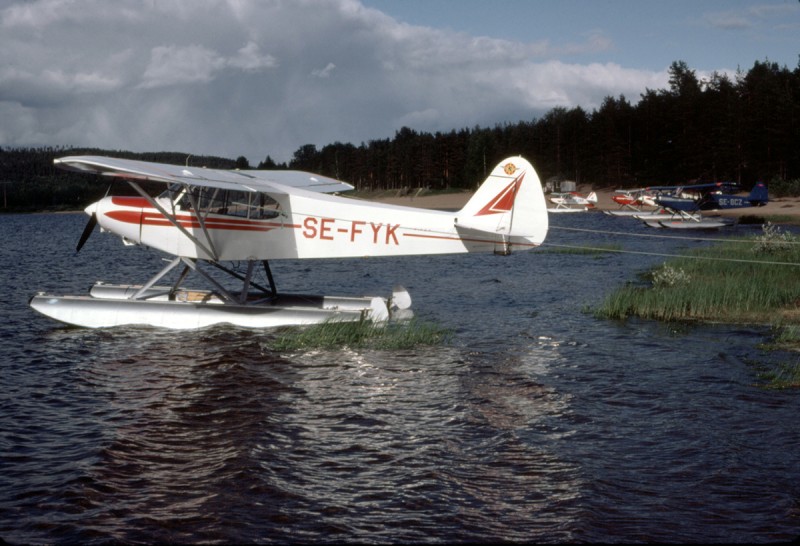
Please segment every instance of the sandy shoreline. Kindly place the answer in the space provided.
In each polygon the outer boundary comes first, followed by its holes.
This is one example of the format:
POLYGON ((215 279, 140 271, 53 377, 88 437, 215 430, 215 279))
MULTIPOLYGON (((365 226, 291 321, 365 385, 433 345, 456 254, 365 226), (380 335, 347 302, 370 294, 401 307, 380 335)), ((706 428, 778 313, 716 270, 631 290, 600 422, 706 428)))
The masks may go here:
MULTIPOLYGON (((464 206, 472 195, 472 192, 453 193, 417 196, 393 197, 379 197, 371 200, 378 202, 414 207, 444 210, 458 210, 464 206)), ((787 198, 771 199, 769 203, 762 207, 750 207, 720 211, 708 211, 708 215, 738 216, 749 215, 766 216, 788 216, 797 217, 797 221, 800 221, 800 198, 787 198)), ((611 199, 615 192, 613 189, 595 190, 598 197, 597 210, 616 210, 621 207, 611 199)), ((590 190, 583 188, 582 192, 585 196, 590 190)))

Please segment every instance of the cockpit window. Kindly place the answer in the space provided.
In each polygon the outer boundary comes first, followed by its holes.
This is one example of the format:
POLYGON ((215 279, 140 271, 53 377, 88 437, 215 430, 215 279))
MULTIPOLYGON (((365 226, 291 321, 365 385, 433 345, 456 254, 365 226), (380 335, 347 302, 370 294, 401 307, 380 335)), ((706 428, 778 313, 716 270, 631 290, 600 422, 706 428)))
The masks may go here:
POLYGON ((216 188, 194 187, 188 189, 178 184, 174 184, 158 197, 162 199, 169 199, 175 210, 192 210, 196 204, 198 210, 204 214, 220 214, 251 219, 266 219, 273 218, 279 215, 279 204, 265 193, 230 190, 223 190, 216 188))

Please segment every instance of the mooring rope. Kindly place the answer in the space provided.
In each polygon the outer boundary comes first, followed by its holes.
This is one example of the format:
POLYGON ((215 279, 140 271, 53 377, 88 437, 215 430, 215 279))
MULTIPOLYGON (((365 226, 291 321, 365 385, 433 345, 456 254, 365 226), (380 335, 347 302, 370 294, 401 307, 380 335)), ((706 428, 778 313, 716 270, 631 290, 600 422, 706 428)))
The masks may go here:
MULTIPOLYGON (((661 235, 653 233, 634 233, 592 229, 550 225, 548 229, 594 233, 594 234, 617 235, 634 237, 657 238, 717 242, 728 242, 755 243, 759 241, 752 239, 716 238, 709 237, 693 236, 667 235, 661 235)), ((795 241, 781 241, 780 244, 800 244, 800 240, 795 241)))
MULTIPOLYGON (((800 266, 800 263, 759 260, 749 260, 741 259, 666 253, 584 246, 551 243, 544 241, 541 246, 608 253, 642 255, 672 258, 694 259, 711 261, 745 263, 763 265, 800 266)), ((757 244, 758 240, 750 239, 738 239, 664 235, 640 233, 631 233, 558 226, 550 225, 550 229, 581 232, 589 232, 595 234, 616 235, 638 237, 663 238, 696 241, 723 242, 737 242, 757 244)), ((800 241, 779 241, 775 244, 800 244, 800 241)))

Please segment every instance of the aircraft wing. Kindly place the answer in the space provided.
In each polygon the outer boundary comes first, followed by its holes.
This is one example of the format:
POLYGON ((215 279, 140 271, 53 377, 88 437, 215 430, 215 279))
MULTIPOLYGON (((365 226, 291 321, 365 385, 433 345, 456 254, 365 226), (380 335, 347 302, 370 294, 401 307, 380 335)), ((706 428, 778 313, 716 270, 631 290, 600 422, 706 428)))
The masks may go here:
POLYGON ((283 170, 236 170, 214 169, 191 166, 183 166, 99 156, 70 156, 55 159, 53 164, 62 169, 84 173, 89 173, 134 180, 145 180, 233 190, 274 193, 286 193, 287 188, 299 188, 309 191, 321 193, 331 193, 352 190, 352 185, 335 179, 303 171, 283 170))
POLYGON ((651 186, 644 189, 648 190, 659 191, 695 190, 713 190, 734 188, 739 185, 735 182, 711 182, 707 183, 703 183, 669 186, 651 186))

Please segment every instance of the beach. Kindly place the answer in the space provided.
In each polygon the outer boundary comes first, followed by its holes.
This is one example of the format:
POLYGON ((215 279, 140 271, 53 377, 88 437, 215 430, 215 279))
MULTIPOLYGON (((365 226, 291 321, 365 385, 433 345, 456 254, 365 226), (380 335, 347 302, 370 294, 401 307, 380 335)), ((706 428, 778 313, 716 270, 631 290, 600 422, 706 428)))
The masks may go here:
MULTIPOLYGON (((474 192, 454 192, 456 193, 396 196, 383 196, 370 199, 379 202, 420 208, 444 210, 460 210, 472 196, 474 192)), ((703 213, 708 215, 735 216, 792 217, 791 221, 800 222, 800 198, 794 197, 783 197, 775 199, 771 198, 769 203, 761 207, 747 207, 735 209, 708 211, 703 213)), ((594 190, 589 186, 579 187, 579 192, 584 196, 593 191, 597 194, 598 200, 595 209, 600 210, 616 210, 621 207, 612 198, 616 189, 608 188, 594 190)), ((548 201, 548 206, 553 207, 552 203, 548 201)))

